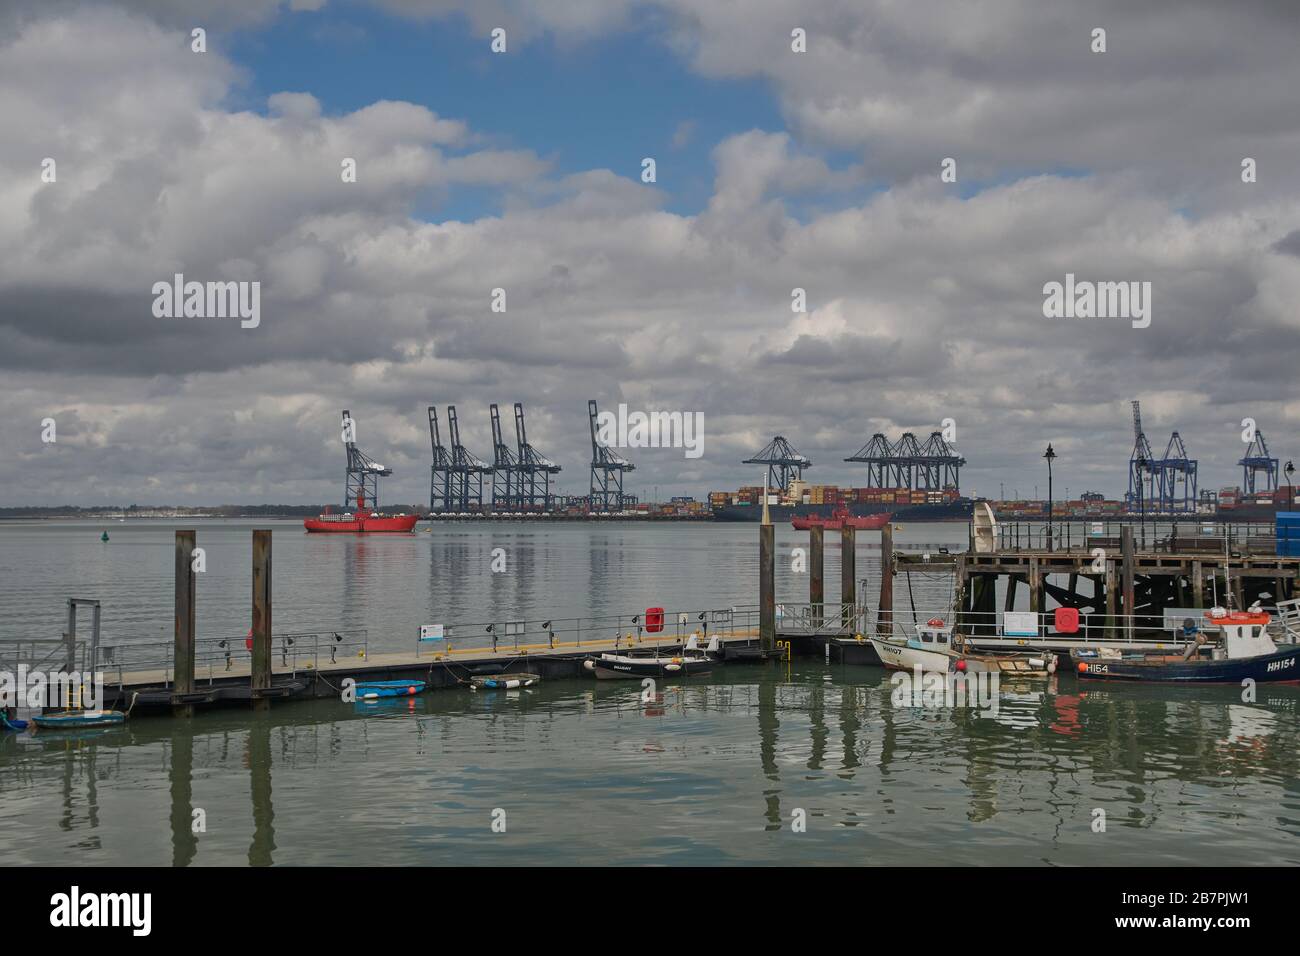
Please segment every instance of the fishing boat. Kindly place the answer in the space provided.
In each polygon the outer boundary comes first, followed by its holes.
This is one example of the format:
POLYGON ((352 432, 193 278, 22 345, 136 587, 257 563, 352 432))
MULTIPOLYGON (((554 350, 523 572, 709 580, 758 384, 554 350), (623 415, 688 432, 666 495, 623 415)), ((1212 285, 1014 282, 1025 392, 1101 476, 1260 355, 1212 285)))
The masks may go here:
POLYGON ((815 513, 795 516, 791 518, 791 525, 798 530, 808 530, 815 527, 831 530, 840 530, 846 527, 861 530, 880 530, 892 519, 891 512, 882 512, 866 515, 854 515, 843 504, 834 509, 830 517, 815 513))
POLYGON ((123 724, 127 714, 114 710, 73 710, 49 714, 32 716, 31 721, 37 729, 50 730, 65 730, 106 727, 123 724))
POLYGON ((423 692, 426 687, 426 682, 421 680, 400 681, 390 680, 386 681, 369 681, 357 682, 355 686, 355 693, 357 702, 371 701, 386 698, 413 696, 423 692))
POLYGON ((1209 635, 1193 624, 1184 626, 1184 634, 1189 640, 1183 654, 1131 652, 1111 647, 1077 648, 1070 652, 1079 679, 1180 683, 1239 683, 1248 679, 1263 683, 1300 683, 1300 644, 1278 646, 1266 629, 1272 617, 1257 604, 1245 612, 1231 611, 1221 607, 1213 608, 1206 617, 1206 622, 1218 631, 1216 636, 1209 635))
POLYGON ((932 618, 922 625, 916 625, 914 637, 901 638, 872 636, 871 641, 886 669, 938 673, 998 673, 1005 676, 1045 678, 1056 671, 1057 662, 1055 654, 994 653, 978 652, 960 635, 953 635, 954 628, 939 618, 932 618))
POLYGON ((719 640, 715 634, 707 648, 699 649, 697 636, 693 635, 680 651, 670 656, 661 656, 657 647, 652 654, 620 654, 606 651, 597 657, 587 657, 583 667, 600 679, 621 679, 699 676, 708 674, 718 662, 719 640))
POLYGON ((5 730, 20 732, 28 728, 28 722, 25 720, 0 715, 0 722, 5 730))
POLYGON ((541 681, 540 675, 532 673, 525 673, 520 672, 489 675, 475 675, 470 678, 471 687, 475 690, 488 690, 515 689, 533 686, 541 681))

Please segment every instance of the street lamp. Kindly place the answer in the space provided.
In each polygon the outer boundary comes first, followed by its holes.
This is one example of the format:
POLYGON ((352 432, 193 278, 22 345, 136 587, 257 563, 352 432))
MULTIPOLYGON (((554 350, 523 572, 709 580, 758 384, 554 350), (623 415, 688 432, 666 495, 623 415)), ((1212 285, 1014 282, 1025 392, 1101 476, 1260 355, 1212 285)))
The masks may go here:
POLYGON ((1048 469, 1048 507, 1047 511, 1048 525, 1048 551, 1053 550, 1053 526, 1052 491, 1052 463, 1057 456, 1050 442, 1043 457, 1047 461, 1048 469))
POLYGON ((1292 484, 1292 475, 1295 470, 1293 462, 1289 459, 1284 466, 1284 472, 1286 476, 1288 491, 1288 507, 1294 508, 1294 490, 1292 484))

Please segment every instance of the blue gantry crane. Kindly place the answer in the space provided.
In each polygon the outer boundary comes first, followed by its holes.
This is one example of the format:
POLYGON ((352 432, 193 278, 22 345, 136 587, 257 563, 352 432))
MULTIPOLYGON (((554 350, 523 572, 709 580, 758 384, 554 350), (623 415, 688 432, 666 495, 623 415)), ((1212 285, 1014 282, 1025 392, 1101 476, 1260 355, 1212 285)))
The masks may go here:
POLYGON ((589 400, 589 418, 592 448, 592 456, 589 507, 592 512, 623 512, 629 504, 635 503, 635 498, 624 494, 624 474, 635 469, 635 465, 598 440, 598 409, 596 400, 589 400))
POLYGON ((1134 445, 1131 452, 1128 473, 1128 490, 1125 496, 1126 503, 1141 510, 1155 510, 1158 465, 1152 449, 1142 427, 1139 401, 1133 400, 1131 404, 1134 435, 1134 445))
POLYGON ((1249 446, 1245 455, 1238 463, 1243 467, 1242 486, 1243 493, 1250 495, 1267 492, 1276 492, 1278 485, 1279 459, 1270 456, 1262 430, 1256 429, 1254 439, 1249 446), (1263 479, 1262 487, 1259 478, 1262 474, 1263 479))
POLYGON ((795 450, 783 436, 778 435, 755 455, 749 459, 744 460, 742 464, 760 464, 768 466, 767 486, 772 494, 788 492, 791 479, 802 479, 804 470, 812 467, 812 462, 805 456, 795 450))
POLYGON ((914 490, 960 490, 960 467, 966 463, 943 437, 942 432, 936 431, 930 434, 923 446, 912 432, 904 432, 897 443, 891 443, 883 433, 877 433, 854 455, 844 461, 867 463, 867 486, 874 488, 904 488, 914 490))

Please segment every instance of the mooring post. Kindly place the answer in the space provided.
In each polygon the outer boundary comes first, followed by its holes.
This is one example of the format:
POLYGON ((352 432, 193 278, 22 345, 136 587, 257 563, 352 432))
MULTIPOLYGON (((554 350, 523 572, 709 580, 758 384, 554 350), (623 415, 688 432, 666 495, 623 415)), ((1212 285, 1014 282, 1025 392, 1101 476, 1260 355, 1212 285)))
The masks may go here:
POLYGON ((68 607, 67 626, 64 634, 65 672, 70 673, 77 669, 75 658, 77 619, 77 606, 74 599, 69 598, 67 602, 68 607))
POLYGON ((1115 566, 1113 559, 1105 559, 1105 567, 1104 582, 1106 613, 1105 624, 1105 635, 1107 639, 1113 640, 1116 636, 1115 631, 1117 612, 1117 592, 1115 566))
POLYGON ((814 629, 819 629, 823 621, 824 589, 824 528, 818 524, 810 528, 809 594, 810 616, 814 629))
POLYGON ((269 700, 261 696, 260 692, 269 689, 271 685, 272 583, 272 531, 268 529, 255 529, 253 533, 252 574, 252 625, 253 637, 251 675, 251 686, 254 710, 269 710, 269 700))
POLYGON ((856 529, 846 524, 841 528, 841 586, 842 628, 849 629, 856 633, 857 629, 856 575, 856 529))
POLYGON ((177 717, 193 717, 193 704, 180 702, 180 698, 194 691, 196 624, 196 573, 193 565, 196 537, 195 530, 176 530, 175 536, 174 652, 173 657, 173 714, 177 717))
POLYGON ((1039 615, 1044 614, 1043 593, 1043 580, 1038 557, 1032 556, 1029 563, 1029 573, 1028 577, 1030 610, 1039 615))
MULTIPOLYGON (((774 527, 768 519, 759 527, 760 547, 760 579, 759 583, 760 597, 760 649, 764 657, 774 654, 776 637, 775 616, 775 558, 774 527)), ((768 517, 765 503, 764 516, 768 517)))
POLYGON ((1121 532, 1121 566, 1123 611, 1125 623, 1125 633, 1127 640, 1132 641, 1134 634, 1134 604, 1135 600, 1134 591, 1135 553, 1134 533, 1131 525, 1126 525, 1121 532))
POLYGON ((877 630, 880 637, 889 638, 892 634, 893 588, 893 578, 895 569, 893 545, 893 523, 887 523, 883 528, 881 534, 881 579, 877 623, 877 630))

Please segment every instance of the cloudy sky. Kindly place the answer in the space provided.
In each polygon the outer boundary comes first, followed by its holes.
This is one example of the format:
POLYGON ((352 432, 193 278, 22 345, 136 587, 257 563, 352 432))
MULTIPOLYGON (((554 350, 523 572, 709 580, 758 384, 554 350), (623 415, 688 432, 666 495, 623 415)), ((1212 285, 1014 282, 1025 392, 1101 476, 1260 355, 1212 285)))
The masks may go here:
POLYGON ((1254 417, 1281 459, 1300 455, 1300 10, 1292 0, 1005 0, 905 2, 744 0, 135 0, 129 3, 8 0, 0 10, 0 504, 327 502, 342 497, 339 410, 352 409, 361 446, 397 471, 382 494, 387 502, 428 500, 427 404, 457 404, 467 446, 489 457, 488 403, 525 402, 533 444, 563 465, 562 492, 586 493, 590 458, 585 402, 704 413, 704 457, 689 460, 673 448, 633 451, 632 491, 697 494, 761 480, 743 460, 780 432, 815 462, 811 480, 863 485, 862 467, 842 462, 876 433, 929 432, 954 419, 967 493, 1046 492, 1041 450, 1055 444, 1058 488, 1123 493, 1135 397, 1158 453, 1176 427, 1201 463, 1202 488, 1239 483, 1242 418, 1254 417), (261 322, 154 316, 152 286, 173 277, 261 282, 261 322), (1070 273, 1081 280, 1151 282, 1152 320, 1045 318, 1043 286, 1070 273), (806 289, 807 313, 791 311, 793 288, 806 289), (506 313, 491 311, 492 289, 506 289, 506 313), (206 53, 192 51, 192 28, 206 30, 206 53), (505 29, 506 53, 491 52, 493 29, 505 29), (343 182, 343 159, 356 159, 357 182, 343 182), (794 29, 806 30, 807 52, 791 50, 794 29), (45 418, 56 420, 56 442, 41 441, 45 418), (655 159, 656 182, 641 181, 645 158, 655 159), (940 177, 945 158, 955 160, 956 183, 940 177))

